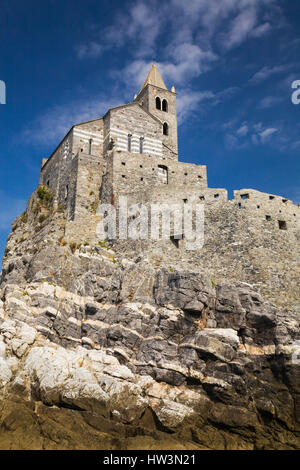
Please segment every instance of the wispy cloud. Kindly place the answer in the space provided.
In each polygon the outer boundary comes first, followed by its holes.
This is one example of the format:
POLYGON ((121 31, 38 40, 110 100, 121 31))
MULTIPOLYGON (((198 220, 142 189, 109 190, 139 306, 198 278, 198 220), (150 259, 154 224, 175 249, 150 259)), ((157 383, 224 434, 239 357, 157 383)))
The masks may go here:
POLYGON ((268 128, 263 131, 259 133, 260 138, 262 143, 265 143, 269 141, 272 135, 278 132, 278 129, 276 128, 268 128))
POLYGON ((238 136, 242 136, 242 137, 247 135, 249 130, 249 129, 247 124, 243 124, 236 132, 236 133, 238 136))
POLYGON ((79 59, 83 59, 87 58, 94 59, 100 57, 104 52, 106 48, 106 47, 99 43, 94 41, 92 41, 86 44, 82 44, 75 46, 75 50, 79 59))
POLYGON ((123 97, 109 97, 98 96, 55 106, 36 118, 22 133, 21 138, 28 143, 38 145, 51 145, 57 144, 74 124, 102 117, 106 113, 109 108, 123 104, 123 97))
POLYGON ((256 123, 252 123, 244 122, 238 126, 236 126, 236 122, 232 122, 227 124, 223 129, 225 133, 224 135, 225 143, 230 149, 239 149, 248 147, 252 145, 264 145, 272 143, 272 138, 279 133, 280 129, 279 127, 267 127, 261 122, 256 123))
POLYGON ((186 90, 179 90, 177 103, 178 121, 181 125, 187 117, 198 109, 200 103, 214 99, 214 94, 210 91, 204 91, 198 92, 184 89, 186 90))
POLYGON ((259 108, 264 109, 270 108, 276 105, 277 105, 283 101, 283 99, 282 97, 272 96, 266 96, 261 100, 259 104, 259 108))
POLYGON ((253 75, 253 76, 249 81, 250 84, 257 84, 265 80, 274 75, 286 72, 296 65, 292 64, 286 64, 284 65, 280 65, 271 67, 267 66, 264 67, 253 75))

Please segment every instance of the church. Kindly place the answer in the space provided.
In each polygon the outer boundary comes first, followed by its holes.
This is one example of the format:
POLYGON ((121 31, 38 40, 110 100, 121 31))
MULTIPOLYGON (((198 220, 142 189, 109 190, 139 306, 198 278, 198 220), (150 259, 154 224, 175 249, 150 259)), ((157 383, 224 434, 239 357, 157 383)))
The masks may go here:
POLYGON ((141 203, 146 204, 171 204, 202 203, 211 211, 215 207, 230 205, 236 210, 245 209, 257 223, 275 230, 299 229, 299 208, 285 198, 247 189, 234 191, 234 199, 229 202, 226 188, 208 188, 206 166, 180 162, 178 158, 178 144, 176 98, 175 86, 168 90, 158 69, 153 65, 141 89, 131 103, 109 109, 103 117, 75 125, 71 129, 50 157, 42 160, 40 185, 47 186, 53 195, 54 208, 64 210, 66 218, 66 239, 81 243, 96 241, 96 228, 99 217, 97 210, 99 203, 117 204, 120 196, 127 196, 129 204, 141 203))

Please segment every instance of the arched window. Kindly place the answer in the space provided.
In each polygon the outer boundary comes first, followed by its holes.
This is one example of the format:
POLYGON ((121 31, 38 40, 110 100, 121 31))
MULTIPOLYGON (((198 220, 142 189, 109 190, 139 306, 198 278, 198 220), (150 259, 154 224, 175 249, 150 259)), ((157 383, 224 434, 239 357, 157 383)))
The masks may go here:
POLYGON ((163 125, 163 134, 167 136, 169 135, 169 127, 167 123, 165 122, 163 125))
POLYGON ((167 112, 168 112, 168 103, 166 99, 165 98, 162 102, 162 111, 167 112))
POLYGON ((156 99, 156 109, 161 110, 161 100, 158 96, 156 99))

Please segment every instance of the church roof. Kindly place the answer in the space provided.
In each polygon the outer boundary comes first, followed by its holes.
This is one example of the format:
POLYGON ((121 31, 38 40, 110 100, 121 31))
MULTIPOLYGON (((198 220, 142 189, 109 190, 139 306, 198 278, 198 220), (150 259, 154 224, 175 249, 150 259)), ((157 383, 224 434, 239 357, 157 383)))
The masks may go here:
POLYGON ((146 79, 140 91, 141 92, 148 84, 153 85, 160 88, 168 90, 167 89, 167 88, 160 73, 155 64, 153 64, 151 69, 148 74, 146 79))

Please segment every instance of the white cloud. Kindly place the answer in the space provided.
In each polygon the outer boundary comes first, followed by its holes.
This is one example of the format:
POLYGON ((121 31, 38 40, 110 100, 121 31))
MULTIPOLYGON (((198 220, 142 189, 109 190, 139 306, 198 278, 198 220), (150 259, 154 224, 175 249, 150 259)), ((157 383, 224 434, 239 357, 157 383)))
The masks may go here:
POLYGON ((270 31, 272 27, 269 21, 258 26, 252 30, 251 35, 252 37, 257 38, 258 38, 264 35, 270 31))
POLYGON ((259 135, 261 139, 262 143, 266 143, 270 138, 273 134, 278 132, 278 129, 274 128, 268 128, 261 132, 259 135))
POLYGON ((79 59, 89 58, 94 59, 100 57, 103 53, 105 49, 105 47, 101 44, 97 42, 93 41, 90 42, 86 44, 77 45, 75 48, 77 55, 79 59))
POLYGON ((235 46, 240 45, 249 35, 254 29, 257 22, 257 13, 255 8, 251 7, 244 10, 237 16, 233 19, 230 25, 229 30, 224 36, 224 44, 225 48, 230 49, 235 46))
MULTIPOLYGON (((248 122, 244 122, 237 127, 235 121, 230 121, 223 129, 225 133, 224 135, 225 143, 229 148, 235 149, 239 149, 247 147, 252 144, 257 145, 264 145, 272 142, 272 137, 279 132, 279 127, 266 127, 260 122, 253 124, 249 124, 248 122)), ((280 137, 279 135, 276 141, 278 145, 280 137)))
POLYGON ((23 132, 21 138, 28 143, 32 143, 38 145, 57 145, 60 141, 74 124, 102 117, 107 112, 109 108, 123 104, 124 100, 122 97, 105 98, 100 96, 91 99, 79 100, 63 105, 59 105, 52 108, 43 114, 37 117, 23 132))
POLYGON ((249 83, 253 84, 257 84, 265 80, 271 76, 285 72, 295 65, 293 64, 289 64, 285 65, 282 65, 270 67, 266 66, 264 67, 253 75, 253 76, 249 81, 249 83))
POLYGON ((104 33, 104 36, 108 44, 114 44, 122 47, 126 41, 131 41, 134 48, 135 57, 144 57, 154 52, 154 46, 163 24, 164 15, 161 15, 161 7, 157 5, 157 1, 149 1, 147 2, 136 2, 132 4, 127 13, 121 13, 117 15, 112 24, 104 33))
POLYGON ((214 94, 210 91, 197 92, 193 91, 185 90, 179 90, 177 101, 178 124, 182 124, 184 120, 188 115, 198 109, 200 103, 204 101, 210 100, 214 98, 214 94))
POLYGON ((243 137, 247 135, 249 130, 248 126, 247 124, 243 124, 236 132, 237 135, 243 137))
POLYGON ((266 109, 276 105, 283 101, 281 97, 271 96, 265 96, 261 101, 259 105, 259 108, 264 109, 266 109))

